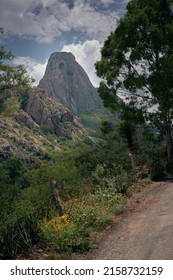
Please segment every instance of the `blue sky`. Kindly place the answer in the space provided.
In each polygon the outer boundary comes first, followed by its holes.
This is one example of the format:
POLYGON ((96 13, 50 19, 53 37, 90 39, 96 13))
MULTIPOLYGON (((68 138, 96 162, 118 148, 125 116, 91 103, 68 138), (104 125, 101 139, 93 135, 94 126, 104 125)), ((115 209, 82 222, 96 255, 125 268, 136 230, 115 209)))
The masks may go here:
POLYGON ((1 0, 0 19, 0 26, 4 28, 5 33, 2 39, 2 43, 5 44, 7 49, 12 51, 15 56, 14 64, 24 64, 28 72, 38 81, 42 78, 46 65, 48 59, 51 53, 57 51, 70 51, 75 55, 76 59, 83 67, 89 76, 92 83, 98 87, 99 79, 95 76, 94 62, 100 59, 100 48, 110 32, 115 30, 119 18, 124 14, 126 5, 129 0, 26 0, 1 0))

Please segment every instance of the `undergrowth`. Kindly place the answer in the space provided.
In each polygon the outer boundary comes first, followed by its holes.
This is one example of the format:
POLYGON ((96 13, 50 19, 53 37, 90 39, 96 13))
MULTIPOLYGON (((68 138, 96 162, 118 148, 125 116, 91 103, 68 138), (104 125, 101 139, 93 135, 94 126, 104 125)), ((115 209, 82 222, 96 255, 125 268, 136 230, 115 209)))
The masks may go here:
POLYGON ((74 196, 63 203, 65 211, 65 215, 61 217, 55 216, 52 219, 46 220, 40 224, 40 235, 49 248, 62 252, 86 251, 90 248, 89 236, 92 231, 97 230, 102 228, 106 225, 112 222, 112 218, 114 214, 119 214, 124 211, 123 202, 123 196, 115 191, 115 189, 105 190, 98 188, 95 192, 79 197, 74 196))

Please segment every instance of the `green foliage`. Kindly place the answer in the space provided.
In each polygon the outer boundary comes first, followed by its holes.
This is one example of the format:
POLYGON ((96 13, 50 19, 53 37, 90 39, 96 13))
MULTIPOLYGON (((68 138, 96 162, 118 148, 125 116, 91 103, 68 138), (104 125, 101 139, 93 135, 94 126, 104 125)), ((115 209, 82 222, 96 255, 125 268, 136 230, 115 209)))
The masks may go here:
POLYGON ((105 114, 99 110, 99 111, 94 112, 90 113, 87 114, 87 113, 80 114, 80 118, 82 123, 89 133, 90 136, 94 137, 98 137, 98 135, 100 128, 101 123, 103 118, 105 118, 105 114))
MULTIPOLYGON (((45 164, 36 170, 32 170, 27 173, 29 177, 32 185, 49 186, 51 180, 54 179, 58 181, 58 190, 63 202, 66 215, 61 217, 53 216, 53 218, 42 221, 39 227, 39 235, 44 246, 59 252, 66 252, 83 251, 88 250, 90 244, 88 239, 90 231, 100 228, 111 222, 112 217, 114 214, 118 214, 124 211, 122 194, 121 196, 118 191, 115 184, 109 185, 109 187, 102 185, 97 185, 87 183, 76 167, 76 163, 81 153, 81 149, 67 153, 61 153, 54 158, 54 162, 49 166, 45 164)), ((103 175, 104 169, 101 165, 96 167, 96 172, 99 178, 103 175)), ((122 175, 120 171, 121 167, 114 167, 112 171, 108 170, 111 173, 122 175)), ((84 147, 82 145, 82 151, 84 151, 84 147)))
POLYGON ((52 203, 50 191, 50 188, 40 188, 42 186, 32 187, 26 173, 27 169, 21 160, 17 158, 12 158, 1 164, 0 173, 0 207, 1 211, 0 222, 0 245, 1 249, 0 258, 10 258, 14 256, 17 252, 28 247, 37 240, 38 224, 40 220, 44 217, 48 216, 52 208, 52 203))
POLYGON ((56 157, 54 161, 48 163, 50 164, 43 164, 37 169, 33 169, 35 170, 28 171, 27 175, 32 185, 35 186, 40 185, 49 187, 51 181, 55 179, 58 183, 58 188, 61 196, 64 198, 72 192, 79 193, 80 175, 77 169, 74 165, 74 160, 67 155, 63 153, 56 157))
POLYGON ((102 121, 101 132, 104 134, 108 134, 113 131, 113 128, 111 122, 107 121, 102 121))
POLYGON ((2 92, 8 90, 15 90, 20 92, 20 91, 29 89, 33 81, 33 79, 29 78, 29 77, 23 65, 19 65, 15 67, 13 66, 7 65, 2 71, 0 78, 0 91, 2 92))
MULTIPOLYGON (((41 219, 49 215, 52 208, 52 202, 50 193, 49 189, 34 188, 30 187, 30 188, 23 190, 18 191, 18 196, 13 196, 13 201, 11 198, 11 205, 7 207, 7 205, 3 206, 3 211, 0 223, 0 238, 1 254, 1 258, 10 258, 14 256, 18 252, 30 246, 38 240, 38 225, 41 219)), ((6 203, 8 203, 8 197, 6 197, 6 203)), ((1 196, 1 201, 3 198, 1 196)))
MULTIPOLYGON (((134 111, 141 111, 146 120, 155 125, 156 122, 160 124, 154 127, 156 128, 159 126, 163 128, 165 139, 168 160, 170 163, 172 156, 172 132, 171 119, 173 115, 173 97, 172 93, 173 85, 173 66, 172 62, 173 54, 172 46, 173 42, 173 12, 172 8, 173 0, 157 0, 151 1, 131 0, 128 4, 126 13, 119 23, 115 31, 111 33, 105 42, 101 52, 102 57, 100 61, 96 63, 96 69, 98 76, 104 79, 100 84, 99 93, 104 103, 104 105, 112 110, 118 110, 121 115, 125 108, 124 104, 134 111), (124 89, 126 93, 126 101, 120 99, 117 95, 118 89, 124 89), (157 112, 152 114, 152 120, 150 114, 147 108, 152 108, 153 104, 157 104, 158 108, 157 112)), ((131 117, 135 115, 131 112, 129 121, 132 123, 131 117)), ((127 117, 121 117, 121 119, 127 121, 127 117)), ((136 118, 136 124, 138 124, 138 118, 136 118)))
POLYGON ((40 235, 42 240, 48 248, 53 249, 59 252, 67 252, 84 251, 88 250, 90 246, 89 239, 89 235, 91 231, 99 229, 103 227, 107 224, 111 223, 113 214, 121 214, 124 210, 123 203, 123 198, 121 194, 117 193, 116 188, 111 188, 107 189, 98 187, 92 194, 89 190, 85 195, 77 197, 73 196, 68 198, 64 203, 65 210, 67 214, 61 217, 53 217, 52 219, 41 222, 40 227, 40 235))
POLYGON ((97 180, 93 178, 93 183, 91 184, 84 180, 82 173, 76 168, 76 160, 84 149, 83 145, 77 149, 67 153, 60 153, 47 163, 41 165, 37 168, 28 170, 24 163, 17 158, 13 158, 5 162, 1 163, 0 179, 3 184, 0 189, 0 206, 1 210, 0 227, 0 234, 1 258, 12 258, 17 253, 29 248, 34 243, 39 241, 43 242, 44 246, 59 252, 86 251, 89 247, 89 238, 90 231, 100 228, 111 222, 112 215, 117 214, 124 210, 122 197, 119 193, 116 182, 110 183, 112 176, 119 174, 122 178, 121 168, 117 166, 106 170, 109 184, 105 185, 100 180, 100 185, 96 181, 101 179, 105 171, 102 165, 96 165, 97 180), (55 218, 55 210, 50 187, 50 183, 54 178, 58 183, 58 190, 63 202, 68 219, 64 226, 59 216, 55 218), (97 184, 94 184, 94 179, 97 184))
POLYGON ((2 106, 0 106, 0 112, 1 116, 9 116, 7 117, 14 115, 14 112, 15 114, 18 110, 19 112, 20 107, 20 103, 16 97, 11 97, 9 98, 5 101, 4 102, 2 106))
POLYGON ((135 127, 128 121, 121 121, 121 123, 120 121, 118 125, 119 127, 119 131, 121 136, 127 141, 129 149, 130 148, 134 148, 134 141, 135 131, 135 127))
MULTIPOLYGON (((0 105, 0 113, 6 116, 12 115, 15 111, 19 109, 19 104, 20 100, 10 95, 9 96, 9 92, 16 91, 14 92, 22 93, 30 88, 34 80, 33 79, 29 77, 25 68, 23 65, 14 66, 9 62, 12 60, 13 56, 11 52, 6 51, 4 46, 0 45, 0 98, 1 96, 0 105)), ((0 28, 0 29, 0 34, 2 34, 4 29, 0 28)))
POLYGON ((75 197, 70 199, 64 203, 66 212, 68 213, 69 219, 73 221, 76 224, 78 224, 87 230, 90 229, 98 229, 102 227, 106 224, 111 222, 112 214, 118 214, 115 209, 117 205, 121 205, 123 210, 123 199, 122 195, 118 193, 114 187, 108 188, 97 186, 92 192, 90 191, 86 194, 79 198, 75 197))
POLYGON ((111 168, 104 168, 107 166, 98 165, 97 164, 96 169, 92 174, 93 178, 95 179, 96 183, 105 188, 114 188, 117 192, 122 193, 126 193, 128 188, 130 185, 132 181, 132 177, 131 173, 124 170, 122 165, 119 165, 115 163, 113 164, 112 164, 111 168))
POLYGON ((67 218, 67 216, 63 216, 61 217, 56 217, 52 219, 49 221, 45 221, 41 223, 40 228, 40 235, 42 239, 51 249, 56 250, 60 252, 67 252, 82 251, 86 251, 89 247, 88 234, 86 230, 84 230, 82 226, 76 225, 67 218))
MULTIPOLYGON (((17 180, 19 180, 24 177, 24 173, 26 170, 26 168, 23 163, 19 158, 15 158, 15 157, 8 160, 2 164, 2 171, 4 175, 5 173, 10 183, 14 183, 17 180)), ((2 177, 3 177, 2 175, 1 179, 2 181, 2 177)), ((4 180, 3 181, 4 183, 4 180)))
POLYGON ((152 179, 158 179, 162 178, 166 175, 167 169, 167 162, 165 153, 164 144, 161 137, 157 134, 154 135, 154 134, 149 131, 141 131, 139 140, 140 142, 138 153, 139 153, 139 159, 142 170, 142 166, 144 166, 148 169, 146 176, 150 177, 152 179))
POLYGON ((92 175, 98 182, 100 178, 101 177, 105 174, 103 173, 105 173, 104 168, 101 164, 97 164, 95 171, 92 173, 92 175))
POLYGON ((37 213, 32 209, 28 208, 29 204, 25 202, 25 205, 20 205, 20 208, 16 209, 19 211, 15 211, 14 210, 13 215, 8 216, 7 220, 2 223, 4 224, 1 224, 0 231, 0 238, 1 252, 0 257, 3 258, 10 258, 14 256, 19 250, 23 250, 28 248, 36 241, 37 237, 37 222, 38 222, 36 218, 37 213))
POLYGON ((75 159, 76 165, 84 177, 85 176, 90 176, 93 171, 94 173, 98 165, 104 167, 104 174, 106 175, 107 171, 112 169, 112 168, 114 164, 118 165, 122 165, 124 170, 130 171, 131 169, 130 163, 128 155, 128 150, 126 146, 121 142, 117 139, 112 138, 114 139, 109 139, 108 141, 97 143, 91 147, 90 147, 85 150, 75 159))

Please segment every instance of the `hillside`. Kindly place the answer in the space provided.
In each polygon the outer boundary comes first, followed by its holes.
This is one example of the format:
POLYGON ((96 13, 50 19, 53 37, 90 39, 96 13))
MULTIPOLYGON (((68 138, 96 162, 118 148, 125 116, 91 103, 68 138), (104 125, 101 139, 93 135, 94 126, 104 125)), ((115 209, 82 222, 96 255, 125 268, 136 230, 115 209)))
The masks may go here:
POLYGON ((61 146, 60 143, 62 138, 73 141, 77 141, 89 136, 87 132, 74 115, 54 98, 48 96, 46 92, 36 88, 34 88, 24 94, 22 101, 20 110, 10 117, 1 116, 0 125, 0 155, 1 159, 7 159, 13 156, 18 156, 28 161, 31 159, 37 158, 43 159, 45 154, 48 152, 56 152, 61 150, 61 146))

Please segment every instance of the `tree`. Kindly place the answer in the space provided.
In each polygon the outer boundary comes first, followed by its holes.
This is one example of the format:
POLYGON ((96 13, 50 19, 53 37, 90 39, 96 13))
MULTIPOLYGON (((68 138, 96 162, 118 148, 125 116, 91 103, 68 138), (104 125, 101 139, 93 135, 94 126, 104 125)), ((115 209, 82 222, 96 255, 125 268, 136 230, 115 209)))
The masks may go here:
MULTIPOLYGON (((0 44, 0 112, 5 111, 3 110, 7 111, 12 110, 8 107, 12 103, 16 105, 17 100, 13 100, 16 98, 10 94, 8 93, 13 91, 15 91, 19 93, 20 94, 30 88, 34 80, 28 76, 28 75, 24 66, 22 65, 14 66, 9 63, 12 60, 13 56, 11 52, 6 51, 4 46, 0 44)), ((0 28, 0 34, 3 34, 3 30, 4 29, 0 28)))
POLYGON ((123 18, 119 21, 118 25, 115 31, 107 38, 101 51, 101 60, 96 63, 96 70, 99 77, 103 78, 99 88, 99 93, 104 102, 105 106, 113 110, 118 110, 122 111, 122 104, 125 104, 132 108, 137 108, 142 111, 146 121, 150 121, 158 130, 163 131, 166 144, 167 156, 168 162, 171 163, 172 159, 172 128, 173 106, 173 0, 131 0, 127 6, 127 11, 123 18), (118 98, 119 93, 123 90, 126 100, 118 98))

